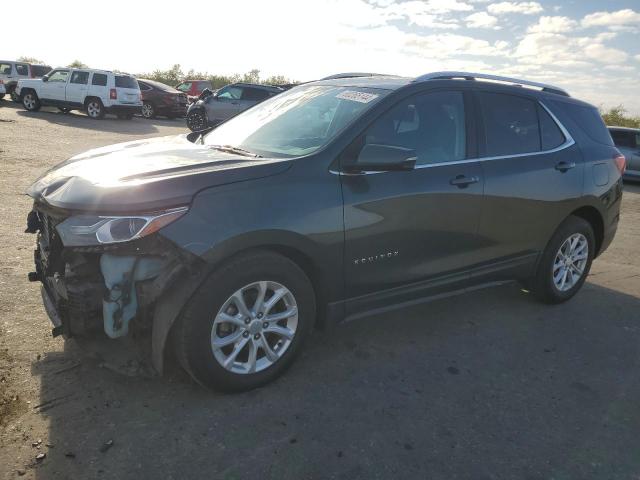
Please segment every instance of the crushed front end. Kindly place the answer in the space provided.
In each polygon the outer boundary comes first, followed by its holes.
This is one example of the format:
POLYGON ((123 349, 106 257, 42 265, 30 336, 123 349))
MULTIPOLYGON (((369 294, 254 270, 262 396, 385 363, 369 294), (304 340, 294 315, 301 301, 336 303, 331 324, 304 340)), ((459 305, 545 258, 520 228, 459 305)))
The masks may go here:
POLYGON ((145 337, 150 331, 157 301, 184 271, 196 267, 196 259, 156 233, 158 229, 181 215, 187 209, 124 217, 78 215, 36 202, 28 216, 26 232, 37 234, 37 244, 34 252, 35 270, 29 274, 29 280, 42 282, 41 290, 45 308, 54 326, 52 335, 77 336, 105 336, 115 338, 131 335, 145 337))

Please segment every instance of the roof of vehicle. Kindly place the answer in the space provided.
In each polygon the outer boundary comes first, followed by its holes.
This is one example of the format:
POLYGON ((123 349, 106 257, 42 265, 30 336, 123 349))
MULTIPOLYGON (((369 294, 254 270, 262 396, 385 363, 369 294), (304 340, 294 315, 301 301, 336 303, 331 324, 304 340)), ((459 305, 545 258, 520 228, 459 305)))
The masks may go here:
POLYGON ((451 71, 433 72, 412 78, 381 74, 353 73, 345 73, 333 75, 311 83, 340 86, 366 87, 395 90, 411 83, 420 83, 437 80, 476 81, 495 83, 518 88, 533 88, 543 92, 566 97, 571 97, 564 89, 551 85, 533 81, 489 74, 451 71))
POLYGON ((623 131, 640 132, 640 128, 627 127, 621 126, 607 126, 608 129, 613 130, 611 129, 623 131))
POLYGON ((138 82, 146 83, 159 88, 166 89, 174 90, 179 92, 180 91, 171 86, 154 80, 147 79, 143 79, 137 78, 138 82))
POLYGON ((204 79, 186 79, 178 83, 195 82, 206 82, 211 83, 210 80, 204 79))

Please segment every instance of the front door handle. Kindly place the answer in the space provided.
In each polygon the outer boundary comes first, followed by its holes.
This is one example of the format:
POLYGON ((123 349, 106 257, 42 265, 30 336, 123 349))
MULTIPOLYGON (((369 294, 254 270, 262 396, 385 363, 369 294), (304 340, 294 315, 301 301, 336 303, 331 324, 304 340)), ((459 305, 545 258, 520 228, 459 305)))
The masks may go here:
POLYGON ((558 163, 557 163, 555 167, 555 169, 563 173, 575 167, 577 163, 573 162, 570 162, 562 161, 558 163))
POLYGON ((449 183, 460 188, 466 188, 468 185, 476 183, 480 181, 479 177, 475 176, 468 177, 464 175, 457 175, 455 178, 451 179, 449 183))

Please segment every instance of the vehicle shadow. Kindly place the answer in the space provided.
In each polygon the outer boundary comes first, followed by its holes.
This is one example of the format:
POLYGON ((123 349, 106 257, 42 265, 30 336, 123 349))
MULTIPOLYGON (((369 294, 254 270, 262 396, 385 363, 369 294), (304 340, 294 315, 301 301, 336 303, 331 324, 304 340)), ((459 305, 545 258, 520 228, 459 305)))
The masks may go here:
POLYGON ((159 131, 157 126, 168 126, 183 127, 186 134, 189 131, 185 124, 183 119, 177 119, 171 120, 158 118, 149 120, 137 116, 130 120, 124 120, 118 119, 115 115, 107 114, 102 120, 94 120, 90 118, 82 112, 74 111, 67 113, 63 113, 56 108, 48 107, 43 107, 37 112, 31 112, 21 109, 20 105, 11 102, 11 108, 16 108, 16 114, 22 117, 36 117, 58 125, 97 131, 135 135, 146 135, 155 133, 159 131))
POLYGON ((67 341, 64 352, 48 354, 32 364, 32 373, 40 378, 42 406, 35 406, 34 414, 46 417, 50 429, 43 441, 54 445, 43 462, 31 466, 36 478, 137 478, 367 478, 627 478, 640 470, 640 458, 634 453, 640 421, 640 375, 640 349, 639 298, 590 283, 569 303, 556 306, 540 305, 512 284, 352 322, 312 336, 294 366, 279 380, 261 389, 236 395, 208 392, 176 369, 165 378, 128 377, 111 372, 93 361, 86 361, 74 341, 67 341))

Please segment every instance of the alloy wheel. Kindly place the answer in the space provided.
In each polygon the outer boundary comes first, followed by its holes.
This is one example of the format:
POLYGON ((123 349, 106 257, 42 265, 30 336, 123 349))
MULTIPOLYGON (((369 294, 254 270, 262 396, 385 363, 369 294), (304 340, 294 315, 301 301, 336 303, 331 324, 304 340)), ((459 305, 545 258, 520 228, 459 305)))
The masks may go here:
POLYGON ((35 108, 36 102, 34 95, 31 93, 29 93, 24 96, 23 101, 23 105, 29 110, 33 110, 31 109, 35 108))
POLYGON ((90 117, 94 118, 96 118, 100 115, 101 109, 101 108, 97 101, 92 101, 88 103, 87 108, 87 113, 90 117))
POLYGON ((187 120, 188 126, 192 131, 201 131, 205 129, 206 125, 206 121, 204 115, 200 112, 194 112, 189 115, 187 120))
POLYGON ((258 281, 245 286, 233 293, 224 303, 218 312, 213 323, 211 334, 211 346, 215 358, 222 367, 231 372, 239 374, 248 374, 262 371, 280 360, 291 344, 298 326, 298 308, 293 293, 280 283, 272 281, 258 281))
POLYGON ((144 103, 142 107, 142 113, 143 117, 147 118, 151 118, 153 116, 154 112, 152 105, 148 104, 149 103, 144 103))
POLYGON ((561 245, 554 259, 552 275, 554 284, 557 289, 562 292, 567 291, 574 287, 583 276, 587 264, 589 253, 589 246, 587 238, 581 233, 575 233, 565 240, 561 245))

